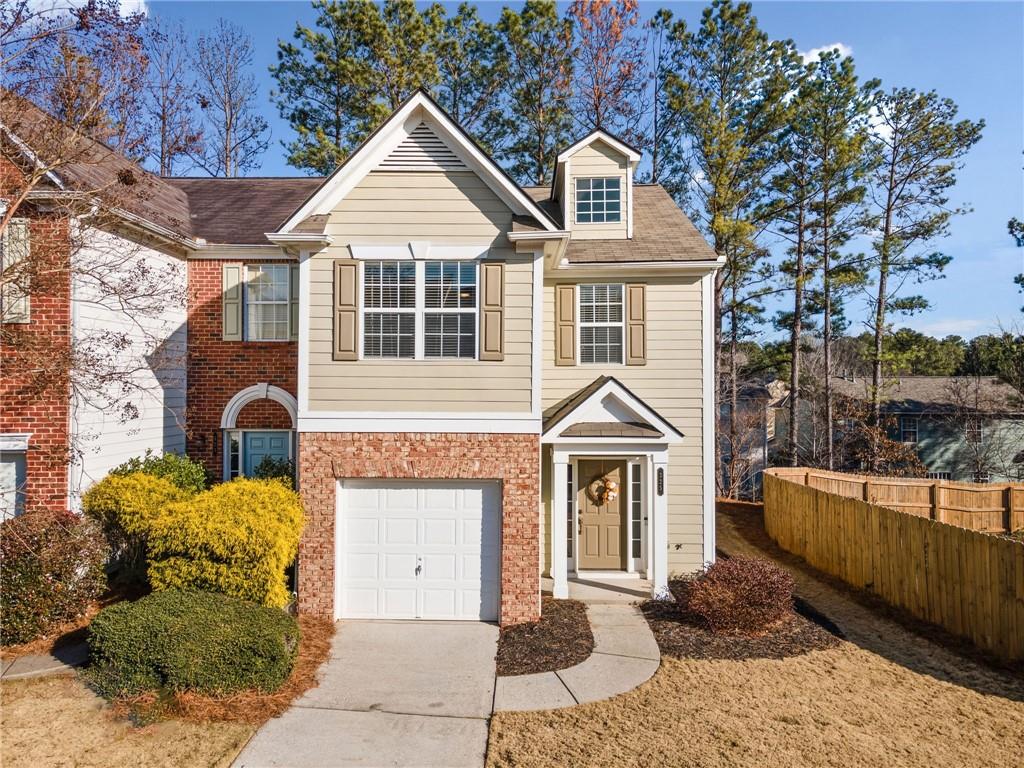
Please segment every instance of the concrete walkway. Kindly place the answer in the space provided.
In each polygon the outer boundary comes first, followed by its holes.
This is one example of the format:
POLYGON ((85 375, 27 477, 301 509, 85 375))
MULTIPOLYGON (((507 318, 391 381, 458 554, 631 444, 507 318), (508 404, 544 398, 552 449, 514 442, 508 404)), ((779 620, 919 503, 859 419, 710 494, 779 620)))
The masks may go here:
POLYGON ((321 668, 319 684, 294 703, 281 717, 271 720, 260 729, 233 764, 238 768, 365 766, 443 766, 453 768, 482 766, 485 757, 489 718, 492 713, 498 628, 490 624, 461 622, 348 622, 339 625, 329 661, 321 668))
POLYGON ((0 660, 0 679, 7 681, 72 673, 76 667, 84 665, 88 658, 88 646, 83 642, 63 646, 45 654, 30 654, 11 659, 7 658, 0 660))
POLYGON ((526 711, 562 708, 609 698, 632 690, 653 676, 660 664, 660 652, 646 620, 634 605, 599 603, 587 605, 587 612, 594 636, 595 646, 592 655, 576 666, 563 670, 535 674, 497 678, 494 705, 494 711, 526 711))

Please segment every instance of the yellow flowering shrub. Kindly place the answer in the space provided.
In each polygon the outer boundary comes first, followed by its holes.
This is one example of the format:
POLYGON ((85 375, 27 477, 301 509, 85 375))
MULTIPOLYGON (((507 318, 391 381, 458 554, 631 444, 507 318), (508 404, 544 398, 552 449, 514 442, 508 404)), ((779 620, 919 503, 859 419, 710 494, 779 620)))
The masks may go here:
POLYGON ((167 505, 150 527, 148 543, 148 574, 153 590, 174 589, 215 592, 273 607, 285 607, 289 600, 285 571, 296 555, 303 526, 303 513, 298 494, 279 481, 240 478, 214 487, 188 500, 167 505))
POLYGON ((123 577, 140 580, 144 578, 147 538, 150 526, 161 514, 166 505, 187 500, 192 495, 164 478, 141 472, 135 472, 127 475, 109 475, 91 487, 83 496, 82 504, 85 515, 99 523, 111 547, 111 560, 119 566, 123 577))

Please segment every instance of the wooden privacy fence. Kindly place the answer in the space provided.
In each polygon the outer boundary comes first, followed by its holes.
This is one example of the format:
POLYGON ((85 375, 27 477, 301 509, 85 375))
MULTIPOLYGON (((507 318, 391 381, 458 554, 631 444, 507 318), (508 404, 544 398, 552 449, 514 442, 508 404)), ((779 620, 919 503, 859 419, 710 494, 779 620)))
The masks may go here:
POLYGON ((769 471, 777 477, 840 496, 862 500, 910 514, 978 531, 997 533, 1024 529, 1024 484, 978 484, 926 479, 883 477, 841 473, 807 468, 774 468, 769 471))
POLYGON ((797 482, 792 470, 769 469, 764 475, 764 516, 767 533, 782 548, 803 558, 812 566, 859 588, 864 589, 924 620, 935 623, 1008 661, 1024 660, 1024 542, 987 534, 822 490, 797 482))

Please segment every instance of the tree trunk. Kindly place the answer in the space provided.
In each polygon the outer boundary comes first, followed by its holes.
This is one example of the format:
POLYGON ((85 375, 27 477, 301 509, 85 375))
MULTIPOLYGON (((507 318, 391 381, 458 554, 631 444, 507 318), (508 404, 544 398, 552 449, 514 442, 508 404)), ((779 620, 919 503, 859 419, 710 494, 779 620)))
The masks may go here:
POLYGON ((831 356, 831 337, 832 333, 831 322, 832 301, 830 273, 830 218, 828 189, 826 188, 823 195, 823 221, 822 252, 823 288, 823 337, 825 420, 826 446, 825 444, 826 466, 829 471, 834 469, 833 423, 833 397, 831 375, 832 371, 831 356))
POLYGON ((872 363, 871 420, 876 429, 871 431, 872 441, 870 454, 872 472, 877 471, 879 452, 879 432, 877 428, 881 422, 880 409, 883 380, 882 362, 884 347, 884 328, 886 313, 886 301, 892 226, 895 160, 895 153, 889 165, 886 206, 884 215, 883 230, 880 251, 878 289, 875 311, 874 346, 872 363))
POLYGON ((800 371, 800 346, 802 330, 802 318, 804 294, 804 244, 805 210, 803 201, 801 200, 798 214, 795 262, 794 312, 791 333, 790 417, 788 434, 789 446, 789 464, 795 468, 799 463, 798 441, 799 437, 800 371))
POLYGON ((739 486, 735 471, 739 462, 737 457, 738 445, 737 413, 738 407, 738 368, 737 364, 738 348, 737 306, 736 285, 734 280, 730 287, 730 352, 730 380, 729 384, 730 388, 729 442, 730 450, 730 473, 728 491, 729 497, 736 498, 739 486))

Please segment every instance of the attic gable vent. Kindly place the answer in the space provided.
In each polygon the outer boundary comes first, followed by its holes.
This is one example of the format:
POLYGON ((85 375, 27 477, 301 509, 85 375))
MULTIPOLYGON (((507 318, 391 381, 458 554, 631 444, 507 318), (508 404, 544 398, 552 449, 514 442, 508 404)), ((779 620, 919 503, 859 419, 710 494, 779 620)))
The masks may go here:
POLYGON ((456 154, 424 123, 420 123, 380 164, 380 170, 403 171, 435 171, 466 170, 466 166, 456 154))

